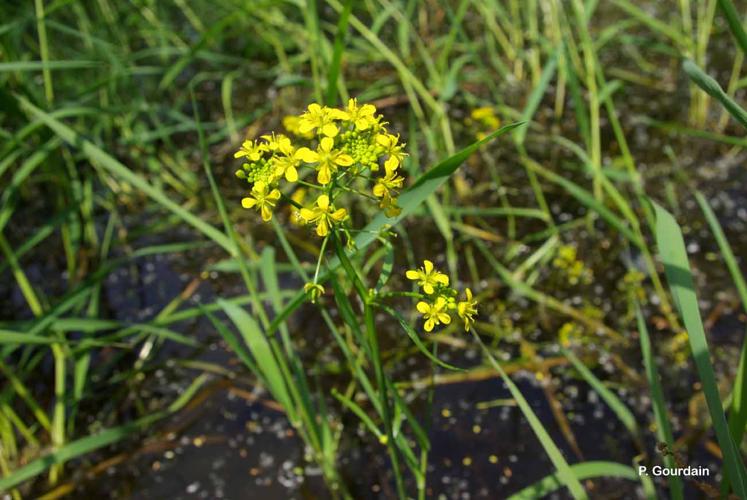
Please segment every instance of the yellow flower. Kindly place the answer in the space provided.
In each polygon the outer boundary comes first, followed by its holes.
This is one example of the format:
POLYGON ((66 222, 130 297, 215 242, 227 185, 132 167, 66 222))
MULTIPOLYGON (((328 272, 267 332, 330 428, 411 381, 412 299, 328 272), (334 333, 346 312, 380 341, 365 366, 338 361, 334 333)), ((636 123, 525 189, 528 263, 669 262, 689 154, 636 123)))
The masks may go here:
POLYGON ((325 185, 331 181, 331 175, 337 171, 338 166, 350 166, 353 162, 353 158, 349 155, 339 150, 334 150, 334 140, 329 137, 322 138, 316 151, 306 150, 303 156, 303 161, 310 163, 318 163, 317 169, 318 173, 317 179, 320 184, 325 185))
POLYGON ((427 333, 433 330, 434 326, 441 324, 449 324, 451 321, 451 316, 446 312, 447 308, 447 300, 442 297, 438 297, 432 305, 424 301, 418 302, 416 309, 422 314, 425 321, 424 328, 427 333))
POLYGON ((377 197, 382 198, 391 195, 390 191, 394 189, 399 189, 402 187, 404 179, 400 176, 398 176, 396 168, 393 168, 385 166, 386 173, 383 178, 378 178, 373 190, 373 194, 377 197))
POLYGON ((473 296, 472 291, 467 287, 465 291, 467 300, 458 302, 457 307, 457 315, 464 321, 465 331, 468 331, 471 325, 475 322, 474 317, 477 313, 477 301, 473 300, 473 296))
POLYGON ((383 209, 386 216, 390 218, 398 216, 402 210, 398 205, 398 199, 388 194, 383 197, 379 203, 379 208, 383 209))
POLYGON ((234 158, 238 158, 245 157, 254 162, 258 161, 261 157, 263 152, 266 151, 266 144, 261 144, 252 140, 245 140, 242 144, 239 150, 234 154, 234 158))
POLYGON ((304 147, 297 149, 293 146, 288 138, 284 136, 278 140, 277 150, 280 154, 273 159, 275 169, 274 173, 276 177, 280 177, 284 175, 287 182, 296 182, 298 178, 297 168, 312 151, 308 148, 304 147))
MULTIPOLYGON (((292 203, 289 207, 291 212, 290 217, 290 222, 295 225, 300 226, 304 225, 305 221, 301 218, 300 214, 300 210, 295 207, 292 203)), ((292 201, 299 205, 302 205, 305 199, 307 192, 306 188, 299 188, 290 197, 292 201)))
POLYGON ((439 285, 448 286, 449 284, 449 280, 448 276, 435 270, 432 262, 428 260, 424 260, 424 266, 417 270, 407 270, 406 275, 407 279, 418 281, 418 285, 422 287, 425 293, 429 295, 434 292, 434 287, 439 285))
POLYGON ((347 114, 341 110, 333 108, 323 107, 315 103, 308 105, 307 111, 301 114, 298 129, 303 135, 317 130, 327 137, 334 137, 338 134, 339 130, 334 121, 337 120, 343 120, 347 118, 347 114))
POLYGON ((309 296, 312 303, 316 303, 316 300, 326 292, 323 286, 317 283, 309 282, 304 285, 304 292, 309 296))
POLYGON ((471 114, 471 118, 475 121, 492 130, 496 129, 501 125, 500 119, 496 116, 493 108, 489 106, 484 106, 472 110, 471 114))
POLYGON ((404 145, 398 143, 400 137, 387 133, 376 135, 376 144, 383 150, 383 154, 388 154, 389 158, 385 162, 385 167, 389 169, 397 169, 406 155, 402 150, 404 145))
POLYGON ((272 210, 279 199, 281 195, 279 189, 274 189, 270 190, 266 183, 262 181, 257 181, 254 185, 251 192, 252 197, 246 197, 242 199, 242 206, 248 209, 253 207, 260 211, 262 219, 266 222, 271 220, 272 216, 272 210))
POLYGON ((300 212, 300 216, 308 223, 317 223, 316 232, 321 238, 328 235, 330 226, 337 222, 343 221, 347 216, 347 211, 343 208, 337 209, 331 204, 328 195, 320 195, 316 201, 316 205, 313 209, 303 208, 300 212))
POLYGON ((357 99, 350 98, 346 110, 347 116, 347 120, 353 122, 357 130, 361 131, 366 130, 378 122, 376 118, 375 119, 376 108, 373 104, 365 104, 358 108, 357 99))

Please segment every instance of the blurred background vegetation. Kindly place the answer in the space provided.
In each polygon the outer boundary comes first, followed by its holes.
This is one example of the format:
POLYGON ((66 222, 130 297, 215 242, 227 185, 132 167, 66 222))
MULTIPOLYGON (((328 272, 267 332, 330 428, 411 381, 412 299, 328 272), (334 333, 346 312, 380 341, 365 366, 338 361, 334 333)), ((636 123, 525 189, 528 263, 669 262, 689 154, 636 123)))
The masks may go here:
MULTIPOLYGON (((398 225, 393 280, 428 257, 479 293, 481 308, 477 329, 520 388, 569 462, 661 463, 671 453, 683 464, 708 466, 716 475, 683 483, 687 496, 711 495, 721 486, 723 459, 684 329, 655 256, 654 215, 648 196, 677 216, 685 235, 718 384, 742 457, 745 396, 731 389, 744 373, 745 290, 739 258, 747 254, 747 201, 744 132, 733 104, 745 96, 744 54, 727 22, 731 2, 718 0, 384 0, 328 1, 190 0, 9 0, 0 5, 0 485, 13 498, 80 494, 90 497, 327 497, 328 490, 278 406, 239 362, 206 314, 220 311, 219 296, 241 306, 250 303, 237 260, 243 260, 269 312, 291 299, 303 284, 270 228, 239 206, 248 186, 235 178, 233 153, 244 139, 281 128, 282 118, 314 102, 346 103, 348 97, 375 104, 407 144, 409 182, 441 160, 504 124, 525 120, 529 124, 478 150, 418 212, 398 225), (639 339, 647 324, 674 438, 662 448, 639 339), (211 171, 240 243, 234 248, 208 181, 211 171), (719 81, 725 96, 709 97, 701 70, 719 81), (644 309, 645 324, 636 323, 636 303, 644 309)), ((385 366, 429 433, 428 495, 504 498, 554 472, 494 368, 482 364, 479 348, 455 325, 422 339, 446 361, 470 369, 452 373, 431 365, 393 323, 378 324, 385 366)), ((341 478, 355 498, 395 495, 387 453, 346 409, 329 397, 331 417, 352 430, 342 442, 339 463, 341 478)), ((347 384, 346 368, 314 306, 306 303, 286 324, 320 397, 347 384)), ((592 498, 627 498, 645 495, 639 480, 598 477, 583 482, 592 498)), ((286 233, 306 270, 312 272, 319 249, 303 227, 286 233)), ((376 268, 383 254, 373 251, 360 264, 376 268)), ((663 497, 670 485, 663 479, 654 484, 663 497)), ((330 320, 345 328, 337 313, 330 320)))

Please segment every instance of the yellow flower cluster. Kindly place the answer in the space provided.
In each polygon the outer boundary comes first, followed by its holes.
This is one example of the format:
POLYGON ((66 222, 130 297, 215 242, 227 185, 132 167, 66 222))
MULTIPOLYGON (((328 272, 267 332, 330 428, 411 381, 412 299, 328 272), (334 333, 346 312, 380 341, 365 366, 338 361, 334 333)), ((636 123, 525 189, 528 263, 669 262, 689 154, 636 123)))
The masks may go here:
POLYGON ((561 245, 558 249, 553 262, 554 267, 563 271, 567 274, 568 284, 575 285, 580 282, 584 284, 590 284, 593 279, 593 275, 592 270, 585 265, 584 262, 578 259, 576 247, 571 245, 561 245))
POLYGON ((434 327, 442 324, 446 325, 451 323, 453 314, 463 321, 466 332, 475 321, 474 317, 477 315, 477 302, 473 297, 472 291, 468 288, 465 289, 465 299, 458 301, 459 292, 449 286, 450 281, 448 276, 436 270, 431 261, 425 260, 421 268, 406 271, 406 278, 415 281, 425 294, 424 299, 416 304, 417 311, 422 314, 425 321, 424 328, 426 332, 432 331, 434 327))
POLYGON ((465 121, 466 124, 472 126, 477 130, 476 137, 481 140, 489 133, 494 131, 500 127, 501 121, 495 113, 494 107, 484 106, 472 110, 469 117, 465 121))
POLYGON ((280 200, 285 199, 299 210, 291 212, 293 223, 316 226, 316 235, 326 237, 334 227, 341 226, 349 219, 347 209, 339 207, 343 193, 351 193, 378 200, 378 205, 390 218, 398 215, 401 210, 397 204, 397 196, 405 180, 398 174, 405 154, 398 136, 388 133, 383 118, 372 104, 359 105, 356 99, 350 99, 346 107, 339 109, 312 103, 301 115, 285 117, 283 125, 294 139, 282 134, 263 135, 259 140, 246 140, 234 156, 246 161, 235 175, 251 184, 250 195, 242 199, 242 207, 259 211, 263 221, 270 221, 280 200), (315 201, 307 208, 300 205, 306 195, 315 191, 315 201), (294 194, 284 199, 282 192, 295 190, 294 194), (375 175, 382 167, 384 175, 375 175), (297 196, 299 189, 304 191, 297 196))

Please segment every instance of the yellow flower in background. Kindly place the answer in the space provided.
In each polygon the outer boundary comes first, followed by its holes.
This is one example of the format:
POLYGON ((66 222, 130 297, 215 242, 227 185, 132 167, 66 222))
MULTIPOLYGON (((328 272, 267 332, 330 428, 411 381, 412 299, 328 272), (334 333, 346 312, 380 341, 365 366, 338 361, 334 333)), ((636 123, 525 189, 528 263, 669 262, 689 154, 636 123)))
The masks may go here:
POLYGON ((234 154, 234 158, 238 158, 245 157, 250 161, 254 162, 259 161, 261 157, 263 152, 267 150, 267 145, 259 143, 252 140, 245 140, 242 144, 239 150, 234 154))
MULTIPOLYGON (((289 208, 291 212, 290 217, 290 222, 295 225, 300 226, 305 225, 305 221, 300 215, 300 210, 295 206, 292 203, 289 208)), ((291 195, 290 199, 298 205, 302 205, 306 197, 307 189, 303 188, 299 188, 291 195)))
POLYGON ((317 171, 318 169, 317 181, 324 186, 330 182, 332 174, 336 172, 339 166, 349 166, 353 164, 353 160, 351 156, 339 150, 334 150, 334 141, 330 136, 322 138, 316 151, 312 151, 307 149, 304 153, 303 161, 310 163, 317 163, 317 171))
POLYGON ((357 130, 361 131, 366 130, 377 123, 377 119, 375 118, 376 108, 373 104, 365 104, 359 107, 356 99, 350 98, 346 110, 347 116, 347 120, 354 123, 357 130))
POLYGON ((302 134, 306 134, 315 131, 329 137, 334 137, 340 132, 334 120, 343 120, 347 118, 347 114, 344 111, 334 108, 323 107, 315 103, 308 105, 307 111, 300 116, 299 126, 299 130, 302 134))
POLYGON ((451 321, 451 316, 446 312, 448 303, 446 299, 438 296, 432 305, 424 301, 419 301, 416 307, 425 320, 424 328, 426 332, 432 331, 434 327, 440 324, 449 324, 451 321))
POLYGON ((246 197, 242 199, 242 206, 247 209, 254 208, 261 212, 262 220, 266 222, 272 220, 272 210, 280 198, 281 194, 278 189, 270 189, 264 181, 257 181, 253 186, 250 197, 246 197))
POLYGON ((317 223, 316 232, 320 237, 324 237, 328 235, 330 227, 335 223, 342 222, 347 216, 347 211, 343 208, 337 209, 331 204, 328 195, 320 195, 317 200, 315 208, 310 209, 306 208, 300 209, 300 216, 308 223, 317 223))
POLYGON ((494 130, 500 127, 501 122, 499 118, 496 116, 494 108, 490 106, 484 106, 473 109, 470 116, 474 121, 479 123, 489 129, 494 130))
POLYGON ((429 295, 434 293, 434 287, 438 287, 439 285, 448 286, 449 284, 449 280, 448 276, 435 270, 432 262, 428 260, 424 260, 424 265, 420 269, 414 270, 408 270, 406 273, 406 277, 411 280, 418 281, 418 285, 423 288, 424 292, 429 295))
POLYGON ((475 323, 474 317, 477 313, 477 301, 473 300, 473 295, 470 288, 466 288, 465 292, 466 296, 466 300, 457 303, 457 314, 464 322, 465 331, 468 331, 471 325, 475 323))
POLYGON ((301 118, 296 115, 286 115, 282 120, 283 127, 289 132, 294 135, 302 138, 309 139, 315 137, 312 131, 302 132, 300 128, 301 118))

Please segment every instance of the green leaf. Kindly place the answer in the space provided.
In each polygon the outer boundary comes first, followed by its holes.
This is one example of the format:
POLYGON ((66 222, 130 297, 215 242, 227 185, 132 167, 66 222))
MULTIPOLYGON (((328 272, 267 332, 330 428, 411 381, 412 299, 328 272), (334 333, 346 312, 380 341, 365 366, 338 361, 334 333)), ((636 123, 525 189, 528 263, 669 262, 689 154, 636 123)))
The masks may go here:
POLYGON ((422 353, 437 365, 450 370, 457 371, 465 371, 465 369, 452 365, 441 360, 432 353, 423 343, 419 336, 401 314, 395 310, 379 304, 378 307, 385 311, 397 320, 421 353, 422 353))
POLYGON ((741 498, 747 498, 747 489, 744 483, 745 472, 741 457, 729 431, 720 398, 701 317, 693 279, 681 230, 675 219, 667 210, 652 201, 656 214, 656 237, 658 249, 676 306, 687 330, 690 345, 719 445, 723 454, 726 471, 734 492, 741 498))
MULTIPOLYGON (((638 473, 630 466, 614 462, 600 461, 590 461, 570 466, 570 471, 580 480, 592 479, 599 477, 606 477, 624 479, 636 481, 639 479, 638 473)), ((563 485, 558 473, 554 473, 523 489, 508 498, 511 500, 532 500, 544 497, 560 489, 563 485)), ((649 479, 643 476, 646 480, 644 486, 647 498, 656 498, 653 485, 649 479)))
MULTIPOLYGON (((666 444, 672 452, 674 441, 671 428, 670 420, 660 381, 660 377, 656 365, 653 354, 648 331, 646 324, 638 304, 636 302, 636 315, 642 355, 646 376, 649 384, 657 431, 657 439, 666 444)), ((683 496, 683 485, 680 477, 673 475, 668 477, 671 497, 675 500, 681 500, 683 496)), ((663 459, 667 468, 675 468, 676 464, 671 454, 665 454, 663 459)))
POLYGON ((702 70, 691 60, 685 60, 682 66, 684 70, 690 78, 695 83, 703 90, 712 97, 718 100, 727 111, 743 126, 747 129, 747 112, 734 101, 721 87, 716 80, 711 77, 702 70))
POLYGON ((738 44, 744 54, 747 55, 747 36, 742 25, 742 22, 731 0, 718 0, 718 4, 726 19, 730 29, 738 44))
POLYGON ((256 321, 242 307, 222 299, 217 301, 238 329, 251 353, 258 369, 257 375, 261 376, 275 399, 285 408, 292 409, 291 400, 288 394, 284 378, 273 352, 268 342, 256 321))

